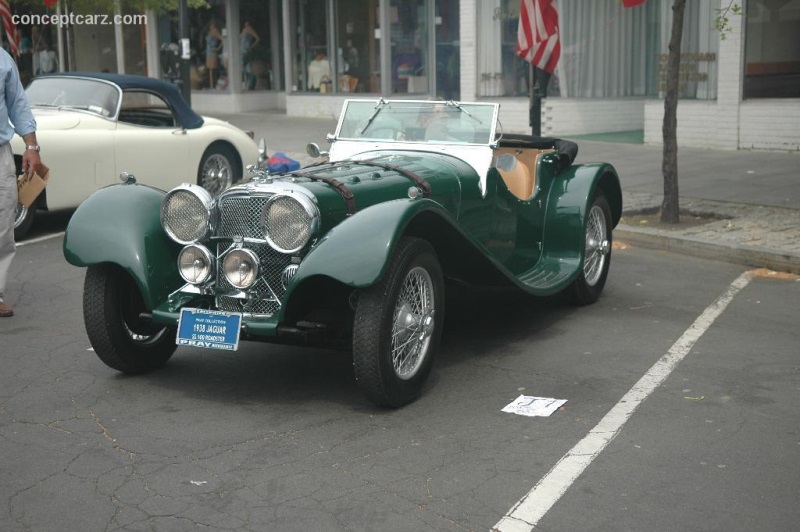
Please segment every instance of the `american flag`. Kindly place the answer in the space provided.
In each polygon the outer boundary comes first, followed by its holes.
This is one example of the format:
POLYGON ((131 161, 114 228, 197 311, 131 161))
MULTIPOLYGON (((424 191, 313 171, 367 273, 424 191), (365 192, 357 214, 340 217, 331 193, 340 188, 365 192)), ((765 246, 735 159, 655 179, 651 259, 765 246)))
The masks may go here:
POLYGON ((0 0, 0 17, 2 20, 6 36, 7 36, 10 48, 13 55, 18 57, 19 53, 19 35, 16 26, 13 21, 10 7, 7 0, 0 0))
POLYGON ((549 73, 554 73, 561 51, 558 28, 558 14, 554 4, 554 0, 522 0, 521 2, 516 51, 519 56, 535 66, 549 73))

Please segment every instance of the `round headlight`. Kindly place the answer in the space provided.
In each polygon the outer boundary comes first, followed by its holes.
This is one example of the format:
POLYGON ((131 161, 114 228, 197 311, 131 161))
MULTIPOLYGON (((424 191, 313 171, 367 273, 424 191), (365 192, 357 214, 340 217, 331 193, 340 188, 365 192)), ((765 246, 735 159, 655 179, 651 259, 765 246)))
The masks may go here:
POLYGON ((262 212, 261 221, 267 242, 276 250, 283 253, 294 253, 303 248, 317 229, 319 221, 319 212, 315 204, 305 196, 299 195, 275 194, 267 203, 262 212))
POLYGON ((256 255, 251 251, 247 249, 237 249, 229 252, 223 260, 223 272, 226 279, 233 287, 240 289, 246 289, 252 286, 256 282, 259 269, 259 261, 256 255))
POLYGON ((201 284, 205 282, 210 278, 213 271, 214 257, 206 247, 197 245, 190 245, 183 248, 179 254, 178 259, 178 264, 179 272, 182 278, 189 283, 194 284, 201 284))
POLYGON ((183 244, 188 244, 196 242, 206 237, 211 229, 211 213, 213 200, 209 192, 200 186, 184 184, 174 189, 167 194, 162 202, 161 211, 161 223, 168 236, 177 242, 183 244))

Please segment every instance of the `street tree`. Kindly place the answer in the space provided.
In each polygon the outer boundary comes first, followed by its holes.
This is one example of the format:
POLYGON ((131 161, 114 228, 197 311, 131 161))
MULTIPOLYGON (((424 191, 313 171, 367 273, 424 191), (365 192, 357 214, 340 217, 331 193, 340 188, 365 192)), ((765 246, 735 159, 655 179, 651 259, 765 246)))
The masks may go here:
POLYGON ((675 0, 672 7, 673 15, 671 34, 668 50, 665 103, 664 107, 665 111, 662 129, 663 137, 663 157, 662 166, 664 195, 661 208, 661 222, 675 224, 679 222, 679 196, 677 154, 677 114, 681 42, 683 30, 683 22, 686 0, 675 0))
MULTIPOLYGON (((664 107, 665 111, 662 129, 663 137, 663 157, 662 166, 664 195, 661 207, 660 222, 674 224, 679 223, 679 194, 677 144, 677 112, 680 72, 680 58, 684 16, 686 0, 675 0, 672 7, 673 15, 671 34, 668 50, 665 102, 664 107)), ((742 16, 741 4, 734 0, 730 0, 727 6, 718 10, 715 20, 715 28, 720 32, 722 40, 732 30, 729 15, 742 16)))

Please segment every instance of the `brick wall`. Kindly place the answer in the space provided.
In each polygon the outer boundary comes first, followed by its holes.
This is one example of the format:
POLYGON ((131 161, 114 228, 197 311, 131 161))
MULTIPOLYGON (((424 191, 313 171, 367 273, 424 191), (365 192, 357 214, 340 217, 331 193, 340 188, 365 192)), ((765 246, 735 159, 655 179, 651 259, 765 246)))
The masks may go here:
POLYGON ((800 100, 792 99, 781 100, 777 99, 756 100, 745 100, 740 107, 739 140, 739 148, 744 149, 756 149, 800 151, 800 100))

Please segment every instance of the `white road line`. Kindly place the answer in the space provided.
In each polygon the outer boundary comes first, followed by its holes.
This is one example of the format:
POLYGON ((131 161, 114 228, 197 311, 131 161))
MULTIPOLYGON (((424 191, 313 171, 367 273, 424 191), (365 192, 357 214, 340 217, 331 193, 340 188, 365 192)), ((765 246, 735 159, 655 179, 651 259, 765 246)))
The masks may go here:
POLYGON ((688 354, 699 339, 722 313, 737 293, 749 284, 754 274, 748 271, 735 280, 717 300, 708 307, 670 348, 583 439, 570 450, 494 527, 493 531, 512 532, 531 531, 548 511, 561 497, 578 477, 616 436, 638 407, 669 375, 688 354))
POLYGON ((21 247, 26 245, 40 242, 52 239, 58 237, 62 236, 66 233, 62 231, 62 232, 47 235, 33 239, 20 242, 16 243, 16 247, 21 247))

